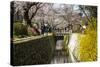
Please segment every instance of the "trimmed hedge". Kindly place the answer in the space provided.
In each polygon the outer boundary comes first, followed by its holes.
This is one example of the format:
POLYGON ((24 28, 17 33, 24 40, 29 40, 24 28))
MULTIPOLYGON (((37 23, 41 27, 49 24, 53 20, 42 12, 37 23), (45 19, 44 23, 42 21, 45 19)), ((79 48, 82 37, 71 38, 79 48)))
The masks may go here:
POLYGON ((27 65, 42 64, 49 64, 51 61, 54 51, 55 47, 55 43, 54 38, 53 36, 46 36, 48 37, 44 37, 39 39, 30 40, 26 42, 18 43, 14 43, 13 46, 12 51, 13 49, 12 60, 13 61, 12 65, 16 66, 23 65, 27 65))

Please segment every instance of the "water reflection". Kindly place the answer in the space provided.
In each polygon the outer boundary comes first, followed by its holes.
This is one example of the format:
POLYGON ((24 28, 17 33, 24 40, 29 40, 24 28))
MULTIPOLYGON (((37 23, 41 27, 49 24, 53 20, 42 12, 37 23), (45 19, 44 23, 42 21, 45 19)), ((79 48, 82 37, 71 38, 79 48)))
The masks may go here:
POLYGON ((63 51, 62 50, 63 46, 62 43, 63 45, 63 40, 57 40, 56 45, 56 49, 55 50, 53 60, 52 58, 51 64, 62 63, 67 63, 67 57, 63 51))

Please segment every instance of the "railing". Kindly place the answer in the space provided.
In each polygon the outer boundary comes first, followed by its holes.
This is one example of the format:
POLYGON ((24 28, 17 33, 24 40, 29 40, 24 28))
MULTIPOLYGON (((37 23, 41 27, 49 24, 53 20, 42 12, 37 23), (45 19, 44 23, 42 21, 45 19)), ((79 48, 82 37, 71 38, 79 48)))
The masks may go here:
POLYGON ((55 32, 55 34, 54 32, 55 36, 63 36, 67 34, 69 34, 69 32, 55 32))
POLYGON ((33 40, 45 37, 50 36, 52 36, 51 32, 50 34, 49 32, 47 36, 45 35, 33 36, 22 38, 15 38, 13 41, 13 43, 21 43, 21 42, 33 40))
POLYGON ((71 34, 72 32, 72 30, 66 30, 68 31, 64 30, 54 30, 55 37, 56 36, 63 36, 67 34, 71 34))

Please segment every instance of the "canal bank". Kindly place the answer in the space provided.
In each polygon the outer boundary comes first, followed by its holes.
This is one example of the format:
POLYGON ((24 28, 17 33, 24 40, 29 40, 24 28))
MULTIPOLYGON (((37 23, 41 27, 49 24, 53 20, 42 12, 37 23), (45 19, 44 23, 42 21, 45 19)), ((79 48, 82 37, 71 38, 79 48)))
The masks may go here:
POLYGON ((56 46, 53 59, 52 59, 51 63, 54 64, 55 64, 59 63, 57 64, 62 63, 70 63, 79 62, 77 57, 76 56, 76 55, 78 51, 79 42, 78 37, 79 34, 77 33, 73 33, 69 35, 66 36, 68 37, 66 40, 66 37, 61 38, 63 37, 59 38, 61 37, 55 37, 59 39, 56 39, 56 46), (63 50, 66 49, 66 51, 63 50), (65 44, 65 45, 64 46, 64 44, 65 44), (66 53, 67 53, 67 54, 66 55, 66 53))

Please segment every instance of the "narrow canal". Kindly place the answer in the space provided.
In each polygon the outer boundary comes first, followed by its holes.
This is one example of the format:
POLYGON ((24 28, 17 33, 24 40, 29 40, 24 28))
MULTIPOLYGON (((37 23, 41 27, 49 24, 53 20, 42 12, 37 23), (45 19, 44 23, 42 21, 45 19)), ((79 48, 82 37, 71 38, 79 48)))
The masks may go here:
POLYGON ((77 60, 73 54, 74 51, 77 47, 79 43, 78 42, 78 34, 74 33, 75 34, 72 34, 69 38, 68 44, 65 46, 69 47, 67 49, 68 51, 67 56, 65 52, 67 51, 63 51, 63 42, 64 44, 63 39, 65 38, 60 37, 56 38, 56 46, 53 58, 51 62, 51 64, 55 64, 64 63, 70 63, 77 62, 77 60))
POLYGON ((56 46, 53 59, 52 58, 51 64, 56 64, 63 63, 67 63, 68 59, 67 61, 67 57, 62 49, 63 47, 62 43, 63 45, 63 40, 57 40, 56 42, 56 46))

